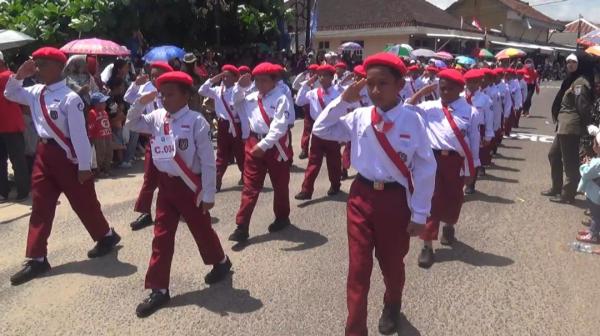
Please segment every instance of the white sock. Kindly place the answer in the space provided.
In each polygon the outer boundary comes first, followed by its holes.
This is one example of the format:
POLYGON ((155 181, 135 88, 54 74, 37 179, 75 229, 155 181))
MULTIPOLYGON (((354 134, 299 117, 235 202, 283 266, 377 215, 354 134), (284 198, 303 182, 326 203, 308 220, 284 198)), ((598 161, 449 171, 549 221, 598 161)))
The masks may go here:
POLYGON ((166 289, 158 289, 156 290, 162 293, 163 294, 165 294, 169 291, 166 289))
POLYGON ((35 258, 31 258, 31 259, 36 261, 39 262, 43 262, 45 259, 45 257, 39 257, 35 258))
POLYGON ((228 259, 227 255, 225 255, 222 261, 218 262, 221 264, 225 264, 228 259))
POLYGON ((112 236, 113 234, 113 230, 111 227, 105 236, 106 237, 112 236))

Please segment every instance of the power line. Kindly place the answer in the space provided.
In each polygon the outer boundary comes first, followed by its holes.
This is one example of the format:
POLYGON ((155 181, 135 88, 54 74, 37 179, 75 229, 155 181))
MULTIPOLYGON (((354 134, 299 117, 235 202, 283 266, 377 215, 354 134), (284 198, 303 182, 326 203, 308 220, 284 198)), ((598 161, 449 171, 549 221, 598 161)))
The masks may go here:
POLYGON ((560 3, 568 1, 569 0, 552 0, 552 1, 536 4, 529 4, 529 6, 534 7, 542 6, 547 5, 553 4, 560 3))

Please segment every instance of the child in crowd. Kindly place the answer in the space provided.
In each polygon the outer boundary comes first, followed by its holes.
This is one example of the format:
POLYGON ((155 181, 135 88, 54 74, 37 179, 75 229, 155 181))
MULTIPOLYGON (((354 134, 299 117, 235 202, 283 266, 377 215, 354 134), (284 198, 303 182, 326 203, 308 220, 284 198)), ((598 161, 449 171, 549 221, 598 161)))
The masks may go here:
MULTIPOLYGON (((578 188, 578 192, 584 192, 586 196, 592 219, 590 229, 585 229, 580 231, 577 237, 577 240, 585 243, 600 244, 600 157, 590 158, 586 158, 585 162, 580 167, 581 179, 578 188)), ((593 149, 597 156, 600 154, 600 134, 597 134, 593 142, 593 149)))
POLYGON ((111 123, 110 123, 108 115, 106 111, 106 102, 111 98, 99 92, 97 92, 91 95, 91 108, 88 117, 88 134, 95 148, 97 165, 97 177, 104 178, 111 176, 111 166, 113 154, 111 123))
POLYGON ((123 126, 125 119, 125 115, 123 111, 123 106, 115 102, 111 102, 109 110, 109 114, 112 137, 112 148, 114 152, 114 162, 119 163, 123 161, 124 152, 126 148, 126 143, 123 134, 123 126))

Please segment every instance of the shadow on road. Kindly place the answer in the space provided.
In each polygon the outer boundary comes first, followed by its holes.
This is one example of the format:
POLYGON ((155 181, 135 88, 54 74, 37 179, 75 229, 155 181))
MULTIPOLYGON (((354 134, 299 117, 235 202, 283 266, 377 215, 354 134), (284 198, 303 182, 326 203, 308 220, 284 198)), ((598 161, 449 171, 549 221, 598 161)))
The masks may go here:
POLYGON ((546 117, 542 116, 531 115, 527 118, 538 119, 546 119, 546 117))
POLYGON ((488 170, 496 170, 514 172, 520 172, 520 169, 515 168, 511 167, 501 166, 494 163, 494 164, 486 168, 486 172, 488 170))
POLYGON ((436 249, 435 254, 435 258, 436 262, 460 261, 473 266, 481 267, 485 266, 496 267, 503 267, 511 265, 515 262, 512 259, 502 256, 477 250, 463 242, 456 241, 451 248, 436 249))
POLYGON ((251 296, 249 291, 244 289, 239 289, 233 288, 232 279, 231 275, 219 283, 210 286, 204 289, 179 295, 173 297, 170 303, 166 309, 191 305, 195 305, 201 308, 204 308, 221 316, 226 316, 230 313, 241 314, 250 313, 259 310, 264 306, 261 300, 251 296))
POLYGON ((117 246, 114 251, 104 257, 71 262, 53 267, 44 277, 50 277, 65 274, 75 273, 108 278, 124 277, 134 274, 137 270, 137 266, 128 263, 122 262, 118 260, 118 251, 124 246, 117 246))
POLYGON ((28 213, 25 213, 16 217, 0 222, 0 225, 4 224, 8 224, 12 222, 17 221, 17 220, 29 217, 31 214, 31 212, 26 212, 28 213))
POLYGON ((516 127, 516 129, 523 130, 536 130, 538 129, 534 127, 530 127, 520 126, 521 127, 516 127))
POLYGON ((487 180, 496 182, 513 183, 519 183, 519 180, 517 179, 506 178, 497 176, 491 174, 487 174, 479 179, 483 180, 487 180))
POLYGON ((290 168, 290 173, 304 173, 305 171, 305 169, 296 165, 292 165, 290 168))
POLYGON ((286 241, 295 243, 299 243, 296 246, 288 248, 282 248, 283 251, 303 251, 321 246, 328 242, 328 238, 317 232, 309 230, 303 230, 293 225, 291 225, 280 232, 270 233, 252 237, 246 243, 238 243, 232 246, 232 250, 238 252, 244 250, 247 246, 255 244, 266 243, 272 241, 286 241))
POLYGON ((479 201, 490 203, 507 204, 511 204, 515 203, 513 200, 504 198, 496 195, 489 195, 477 190, 474 194, 465 196, 464 201, 464 202, 479 201))
MULTIPOLYGON (((512 157, 505 156, 502 154, 498 153, 496 156, 497 159, 499 159, 511 161, 525 161, 525 159, 524 158, 512 157)), ((514 146, 510 147, 508 146, 504 146, 504 148, 515 149, 520 149, 520 147, 514 146)))
POLYGON ((417 328, 412 325, 412 324, 403 313, 401 313, 399 321, 399 328, 397 332, 397 336, 421 336, 421 334, 417 328))
POLYGON ((340 191, 339 193, 333 196, 329 196, 327 195, 298 204, 298 208, 303 208, 316 204, 329 201, 342 202, 344 203, 347 202, 348 195, 345 191, 340 191))

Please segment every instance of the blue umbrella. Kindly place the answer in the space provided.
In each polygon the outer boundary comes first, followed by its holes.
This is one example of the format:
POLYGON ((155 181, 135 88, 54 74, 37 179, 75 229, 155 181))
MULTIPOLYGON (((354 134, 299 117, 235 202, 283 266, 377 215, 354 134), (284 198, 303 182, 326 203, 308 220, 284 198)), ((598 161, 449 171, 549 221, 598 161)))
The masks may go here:
POLYGON ((476 64, 476 60, 472 58, 465 56, 459 56, 455 58, 455 62, 458 64, 465 65, 471 65, 471 66, 476 64))
POLYGON ((436 67, 440 69, 444 69, 448 67, 447 66, 445 62, 441 60, 432 60, 436 67))
POLYGON ((182 59, 186 52, 182 49, 178 47, 170 45, 166 45, 164 46, 160 46, 152 48, 149 52, 144 55, 142 59, 147 63, 151 62, 162 61, 168 61, 174 58, 182 59))

